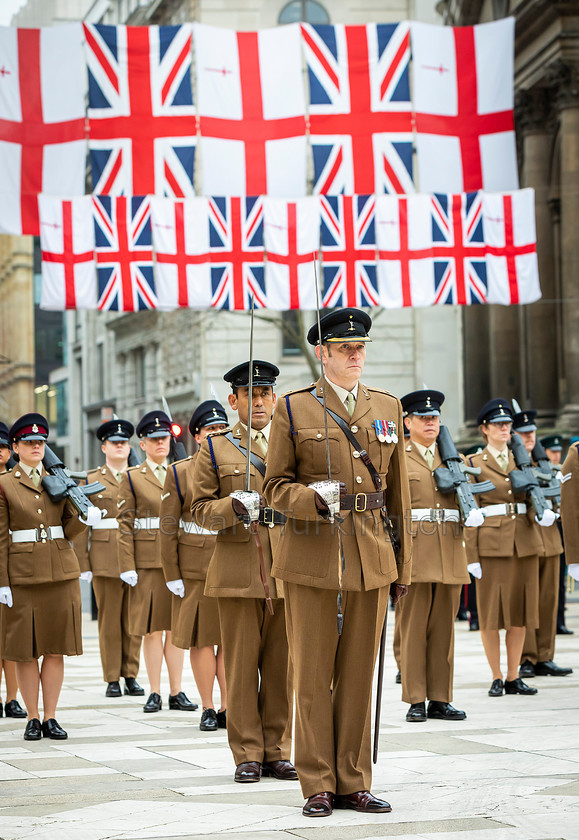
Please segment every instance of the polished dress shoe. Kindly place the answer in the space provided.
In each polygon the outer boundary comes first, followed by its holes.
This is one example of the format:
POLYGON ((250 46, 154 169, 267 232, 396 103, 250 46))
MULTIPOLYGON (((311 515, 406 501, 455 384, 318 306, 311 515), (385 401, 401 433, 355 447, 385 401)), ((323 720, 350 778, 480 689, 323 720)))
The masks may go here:
POLYGON ((390 813, 392 809, 389 803, 374 796, 368 791, 360 791, 347 795, 336 795, 334 801, 334 807, 337 809, 349 809, 364 813, 390 813))
POLYGON ((217 711, 217 719, 218 727, 221 728, 226 729, 227 727, 226 709, 217 711))
POLYGON ((458 611, 456 618, 459 621, 464 621, 468 620, 469 617, 468 612, 465 608, 461 606, 458 611))
POLYGON ((520 665, 519 670, 519 677, 526 679, 535 677, 536 673, 534 664, 531 661, 527 659, 520 665))
POLYGON ((58 723, 53 717, 42 723, 42 735, 53 740, 64 740, 68 738, 68 734, 58 723))
POLYGON ((560 677, 569 675, 573 673, 573 669, 559 666, 552 660, 550 660, 543 662, 537 662, 535 669, 536 676, 560 676, 560 677))
POLYGON ((302 810, 302 814, 307 817, 326 817, 331 815, 333 811, 334 794, 330 792, 321 792, 308 798, 302 810))
POLYGON ((466 720, 466 713, 453 707, 450 703, 438 701, 429 701, 427 712, 428 718, 455 721, 466 720))
POLYGON ((396 675, 395 682, 397 684, 401 684, 401 672, 402 671, 398 670, 396 675))
POLYGON ((105 693, 106 697, 121 697, 121 690, 119 681, 112 681, 108 683, 107 688, 105 693))
POLYGON ((169 696, 169 710, 196 711, 198 708, 198 704, 191 702, 182 690, 177 695, 169 696))
POLYGON ((480 628, 478 619, 470 619, 469 624, 469 630, 472 631, 479 631, 480 628))
POLYGON ((162 700, 159 694, 154 692, 149 695, 149 697, 147 701, 143 708, 145 713, 151 713, 160 711, 162 708, 162 700))
POLYGON ((36 718, 31 718, 27 723, 24 733, 24 739, 30 741, 36 741, 42 739, 42 730, 40 720, 36 718))
POLYGON ((218 727, 217 712, 212 708, 204 708, 203 710, 199 727, 201 731, 217 731, 218 727))
POLYGON ((495 679, 492 684, 488 692, 488 696, 495 697, 502 696, 504 692, 504 684, 502 679, 495 679))
POLYGON ((295 767, 290 761, 284 760, 277 760, 273 761, 262 763, 261 774, 264 777, 273 777, 279 780, 297 780, 298 776, 295 767))
POLYGON ((406 715, 406 722, 425 722, 427 718, 425 702, 412 704, 411 705, 406 715))
POLYGON ((244 762, 237 765, 234 776, 234 782, 247 783, 259 782, 261 773, 261 763, 256 761, 252 761, 250 762, 244 762))
POLYGON ((519 677, 511 681, 505 680, 504 684, 505 694, 533 695, 537 694, 537 689, 529 686, 519 677))
MULTIPOLYGON (((4 710, 6 717, 15 718, 23 718, 27 717, 26 710, 22 709, 17 700, 14 699, 5 704, 4 710)), ((1 703, 0 705, 0 717, 1 715, 1 703)))
POLYGON ((562 624, 563 625, 558 625, 557 628, 556 633, 559 635, 573 635, 574 633, 575 632, 566 627, 566 625, 562 624))
POLYGON ((132 696, 144 696, 144 690, 137 681, 135 677, 125 677, 125 681, 124 694, 132 696))

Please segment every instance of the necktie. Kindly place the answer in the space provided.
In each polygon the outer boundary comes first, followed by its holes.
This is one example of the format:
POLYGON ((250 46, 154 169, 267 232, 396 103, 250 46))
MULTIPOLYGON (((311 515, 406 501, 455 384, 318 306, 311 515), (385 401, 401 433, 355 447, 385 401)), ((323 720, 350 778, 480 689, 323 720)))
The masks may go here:
POLYGON ((161 464, 155 468, 155 472, 158 479, 161 485, 164 486, 165 479, 166 475, 166 467, 161 464))
POLYGON ((258 447, 261 451, 264 456, 267 454, 267 441, 264 434, 260 431, 256 431, 254 435, 254 440, 258 447))
POLYGON ((115 475, 117 482, 120 483, 122 478, 122 471, 118 471, 115 475))
POLYGON ((352 417, 354 412, 356 400, 353 393, 349 392, 347 395, 345 402, 349 417, 352 417))
POLYGON ((508 459, 507 455, 503 452, 501 452, 498 456, 498 462, 500 466, 503 471, 507 472, 508 463, 508 459))
POLYGON ((40 484, 40 471, 36 468, 32 468, 30 475, 31 479, 33 482, 36 488, 38 488, 40 484))
POLYGON ((430 448, 426 448, 424 456, 427 463, 430 468, 432 469, 434 460, 434 455, 431 449, 430 448))

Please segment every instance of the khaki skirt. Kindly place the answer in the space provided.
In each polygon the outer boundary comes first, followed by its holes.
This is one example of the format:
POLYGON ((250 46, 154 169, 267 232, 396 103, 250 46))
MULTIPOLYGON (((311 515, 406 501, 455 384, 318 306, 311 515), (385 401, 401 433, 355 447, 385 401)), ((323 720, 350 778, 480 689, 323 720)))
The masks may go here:
POLYGON ((170 631, 172 626, 172 602, 173 596, 166 586, 164 575, 162 569, 153 568, 138 570, 138 583, 129 591, 129 626, 128 631, 130 635, 143 636, 158 631, 170 631))
POLYGON ((185 649, 221 645, 221 639, 217 598, 204 596, 205 580, 185 580, 185 598, 174 598, 172 643, 178 647, 185 649))
POLYGON ((20 662, 32 661, 46 654, 74 656, 82 654, 82 611, 79 579, 49 583, 12 586, 13 602, 12 608, 3 607, 0 627, 2 655, 5 659, 20 662))
POLYGON ((531 631, 539 626, 539 561, 536 555, 521 557, 515 556, 508 558, 481 557, 482 578, 475 583, 480 630, 510 629, 512 627, 524 627, 531 631))

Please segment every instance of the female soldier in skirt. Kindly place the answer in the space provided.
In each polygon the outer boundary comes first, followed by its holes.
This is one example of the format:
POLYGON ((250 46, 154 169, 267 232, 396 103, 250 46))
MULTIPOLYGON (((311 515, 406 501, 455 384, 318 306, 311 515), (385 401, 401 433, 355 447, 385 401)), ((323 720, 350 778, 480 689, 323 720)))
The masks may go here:
POLYGON ((44 473, 42 461, 49 430, 47 420, 41 414, 31 413, 18 418, 10 430, 10 441, 20 463, 12 471, 0 476, 0 603, 4 603, 0 646, 5 658, 15 662, 18 683, 28 715, 24 736, 25 740, 39 740, 42 736, 54 739, 67 739, 67 733, 56 721, 56 709, 62 685, 64 669, 63 655, 82 655, 80 575, 79 562, 69 542, 85 528, 69 500, 54 502, 41 484, 44 473), (41 726, 39 711, 39 692, 41 684, 44 716, 41 726))

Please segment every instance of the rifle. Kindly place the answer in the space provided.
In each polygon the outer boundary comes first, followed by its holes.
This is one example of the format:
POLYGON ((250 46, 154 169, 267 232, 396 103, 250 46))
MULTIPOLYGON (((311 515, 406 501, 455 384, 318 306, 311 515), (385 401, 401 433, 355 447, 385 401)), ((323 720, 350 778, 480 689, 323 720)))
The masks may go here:
POLYGON ((556 475, 556 473, 561 471, 561 466, 550 461, 544 448, 540 441, 537 440, 530 456, 537 466, 532 469, 537 477, 542 488, 545 496, 552 499, 554 504, 559 508, 561 499, 561 485, 556 475), (543 476, 550 475, 550 481, 545 481, 543 476))
POLYGON ((477 510, 478 506, 474 496, 480 493, 489 492, 495 489, 495 485, 489 480, 477 483, 471 483, 467 475, 481 475, 481 468, 468 466, 464 464, 457 450, 447 426, 441 425, 437 441, 439 452, 445 466, 436 468, 433 472, 438 489, 444 494, 455 493, 465 522, 473 510, 477 510))
POLYGON ((539 481, 549 482, 551 478, 551 473, 543 473, 532 466, 531 458, 519 434, 513 432, 508 446, 512 451, 517 468, 510 472, 511 485, 514 493, 528 494, 538 519, 542 520, 545 510, 550 509, 544 492, 539 481))
POLYGON ((49 446, 45 443, 45 454, 43 460, 44 469, 51 474, 43 477, 42 483, 52 500, 57 502, 66 498, 70 500, 83 520, 87 521, 91 509, 98 512, 99 521, 101 517, 101 510, 90 503, 88 497, 93 494, 105 490, 104 485, 97 481, 79 487, 67 473, 63 463, 49 446))
MULTIPOLYGON (((177 441, 172 431, 171 433, 170 456, 173 462, 176 461, 186 459, 188 456, 185 446, 181 441, 177 441)), ((168 403, 165 397, 162 397, 163 407, 172 424, 173 422, 168 403)))
POLYGON ((138 452, 135 447, 131 445, 127 463, 128 467, 138 466, 143 462, 138 452))

